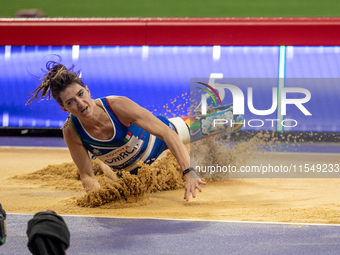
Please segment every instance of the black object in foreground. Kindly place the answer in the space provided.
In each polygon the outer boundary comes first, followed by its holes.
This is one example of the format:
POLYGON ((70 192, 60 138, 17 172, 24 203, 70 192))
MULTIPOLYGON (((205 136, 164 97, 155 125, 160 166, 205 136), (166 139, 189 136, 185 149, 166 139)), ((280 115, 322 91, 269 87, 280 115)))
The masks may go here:
POLYGON ((27 235, 29 240, 27 245, 32 254, 39 254, 60 255, 65 254, 65 250, 69 247, 70 243, 70 233, 66 224, 62 217, 56 214, 54 211, 46 210, 47 211, 40 212, 34 215, 33 219, 28 222, 27 235))
POLYGON ((3 245, 6 241, 6 234, 7 236, 6 229, 6 222, 5 224, 6 217, 6 213, 2 207, 0 203, 0 245, 3 245))

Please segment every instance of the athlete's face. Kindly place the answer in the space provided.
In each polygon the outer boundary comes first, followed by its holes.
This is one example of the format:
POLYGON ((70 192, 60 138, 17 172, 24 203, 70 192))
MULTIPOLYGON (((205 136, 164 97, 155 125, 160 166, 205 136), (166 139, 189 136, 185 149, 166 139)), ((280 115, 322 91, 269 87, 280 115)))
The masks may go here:
POLYGON ((79 118, 85 118, 90 116, 93 111, 93 106, 94 104, 92 98, 91 100, 90 92, 87 86, 85 88, 80 85, 76 83, 73 83, 70 85, 60 93, 60 98, 63 104, 64 105, 60 108, 70 113, 79 118))

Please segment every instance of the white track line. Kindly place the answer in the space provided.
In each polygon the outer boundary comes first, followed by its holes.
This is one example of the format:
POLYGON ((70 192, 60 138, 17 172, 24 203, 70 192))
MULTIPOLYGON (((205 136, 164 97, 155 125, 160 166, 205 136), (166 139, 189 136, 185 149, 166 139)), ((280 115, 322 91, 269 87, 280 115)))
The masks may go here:
MULTIPOLYGON (((140 220, 147 219, 156 220, 177 221, 190 221, 197 222, 216 222, 235 223, 256 224, 267 224, 288 225, 295 225, 316 226, 335 226, 340 227, 340 224, 315 223, 307 223, 285 222, 275 222, 253 221, 241 221, 219 220, 211 220, 189 219, 180 219, 164 218, 142 217, 137 218, 135 217, 121 217, 99 216, 77 215, 65 215, 59 214, 60 216, 71 217, 95 218, 99 218, 120 219, 142 219, 140 220)), ((33 216, 35 214, 15 213, 7 213, 5 214, 12 215, 29 215, 33 216)))

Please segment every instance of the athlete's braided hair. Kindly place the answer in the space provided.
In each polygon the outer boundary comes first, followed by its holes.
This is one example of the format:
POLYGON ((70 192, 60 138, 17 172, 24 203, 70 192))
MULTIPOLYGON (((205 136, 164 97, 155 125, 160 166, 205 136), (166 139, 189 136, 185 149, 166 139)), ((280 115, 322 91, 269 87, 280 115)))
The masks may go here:
POLYGON ((76 83, 84 87, 86 87, 79 76, 80 71, 75 72, 73 71, 74 65, 68 69, 63 65, 59 62, 51 61, 47 61, 46 66, 47 72, 39 86, 27 96, 31 96, 31 98, 27 101, 26 105, 31 104, 33 100, 40 101, 46 97, 47 99, 51 99, 51 95, 61 106, 63 106, 62 102, 60 98, 60 92, 67 88, 71 83, 76 83), (40 92, 40 100, 38 97, 40 92))

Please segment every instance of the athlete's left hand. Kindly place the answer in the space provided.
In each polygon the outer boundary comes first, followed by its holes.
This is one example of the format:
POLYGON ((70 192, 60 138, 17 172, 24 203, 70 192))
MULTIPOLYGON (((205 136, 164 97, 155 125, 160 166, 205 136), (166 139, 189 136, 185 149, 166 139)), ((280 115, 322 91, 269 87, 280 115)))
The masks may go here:
POLYGON ((205 185, 206 183, 202 181, 194 171, 190 171, 184 175, 186 181, 185 188, 184 199, 189 202, 190 194, 192 194, 192 197, 195 198, 196 196, 196 190, 197 188, 199 192, 202 192, 202 187, 201 189, 200 185, 205 185))

